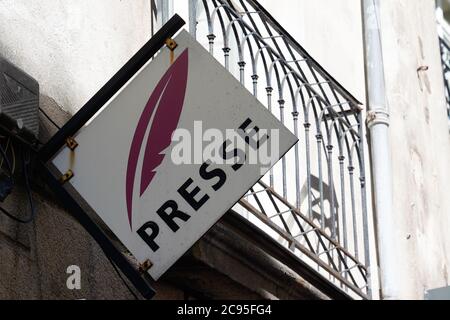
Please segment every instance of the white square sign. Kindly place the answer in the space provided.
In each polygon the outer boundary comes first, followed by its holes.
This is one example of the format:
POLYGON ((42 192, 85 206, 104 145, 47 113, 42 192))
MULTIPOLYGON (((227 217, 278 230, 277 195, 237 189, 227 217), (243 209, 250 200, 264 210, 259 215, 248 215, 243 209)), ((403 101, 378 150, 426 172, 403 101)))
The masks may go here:
POLYGON ((164 48, 152 61, 147 63, 105 106, 100 113, 78 132, 75 138, 79 145, 74 152, 64 147, 51 161, 62 174, 72 169, 74 176, 69 182, 102 219, 140 263, 150 261, 152 265, 148 272, 156 280, 229 210, 297 141, 296 137, 289 131, 254 97, 198 43, 186 31, 182 31, 174 40, 178 45, 172 54, 168 48, 164 48))

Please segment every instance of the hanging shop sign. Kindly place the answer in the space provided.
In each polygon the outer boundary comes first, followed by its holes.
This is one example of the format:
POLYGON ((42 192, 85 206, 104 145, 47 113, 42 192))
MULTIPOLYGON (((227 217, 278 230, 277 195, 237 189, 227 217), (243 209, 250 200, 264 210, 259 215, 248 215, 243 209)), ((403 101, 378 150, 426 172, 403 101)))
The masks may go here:
POLYGON ((181 31, 154 59, 143 66, 103 107, 93 119, 76 133, 73 141, 78 145, 75 150, 65 146, 50 160, 62 175, 69 172, 69 182, 138 261, 148 266, 148 273, 156 280, 204 234, 297 142, 297 138, 253 96, 196 41, 185 31, 181 31))

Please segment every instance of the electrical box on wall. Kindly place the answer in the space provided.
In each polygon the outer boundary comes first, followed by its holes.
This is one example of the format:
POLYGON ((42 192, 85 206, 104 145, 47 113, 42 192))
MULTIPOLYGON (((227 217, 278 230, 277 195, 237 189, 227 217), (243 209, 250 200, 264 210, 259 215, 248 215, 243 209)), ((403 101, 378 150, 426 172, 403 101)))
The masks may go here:
POLYGON ((15 132, 28 140, 37 138, 39 131, 39 85, 37 81, 20 69, 0 56, 0 125, 10 131, 15 132))

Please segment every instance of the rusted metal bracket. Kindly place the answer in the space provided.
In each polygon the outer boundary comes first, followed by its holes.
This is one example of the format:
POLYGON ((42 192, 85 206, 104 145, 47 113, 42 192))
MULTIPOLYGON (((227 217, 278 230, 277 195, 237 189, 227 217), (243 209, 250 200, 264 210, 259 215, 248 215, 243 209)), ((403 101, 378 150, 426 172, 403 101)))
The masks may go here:
POLYGON ((171 38, 167 38, 165 42, 166 46, 172 51, 174 51, 177 47, 178 45, 175 40, 171 38))
POLYGON ((146 260, 142 263, 139 264, 139 269, 138 269, 141 274, 143 274, 147 272, 153 265, 153 263, 148 259, 146 260))
POLYGON ((177 47, 178 45, 175 40, 171 38, 167 38, 165 42, 166 46, 169 48, 170 52, 170 64, 174 64, 173 63, 175 59, 175 55, 174 51, 177 47))
POLYGON ((64 184, 71 180, 74 176, 74 175, 73 171, 69 169, 65 174, 61 176, 59 180, 61 184, 64 184))
POLYGON ((390 117, 388 111, 383 107, 373 107, 375 108, 367 113, 366 122, 368 128, 372 128, 374 125, 381 124, 389 126, 390 124, 390 117))
POLYGON ((72 137, 68 137, 66 140, 66 146, 72 151, 74 151, 79 145, 76 140, 72 137))

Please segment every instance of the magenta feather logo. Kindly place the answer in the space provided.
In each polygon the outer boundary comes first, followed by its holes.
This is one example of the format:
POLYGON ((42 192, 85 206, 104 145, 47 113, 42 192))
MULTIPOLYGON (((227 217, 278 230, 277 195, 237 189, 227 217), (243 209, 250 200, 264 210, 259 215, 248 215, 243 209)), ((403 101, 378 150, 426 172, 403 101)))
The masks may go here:
POLYGON ((154 178, 158 168, 162 163, 165 157, 165 150, 170 146, 173 133, 177 128, 184 103, 187 85, 188 71, 188 49, 186 49, 170 67, 159 82, 150 97, 141 115, 136 128, 129 153, 126 177, 126 199, 128 218, 130 225, 132 229, 132 217, 134 188, 139 157, 143 149, 144 150, 140 182, 140 188, 139 192, 140 198, 145 193, 154 178), (144 147, 144 141, 147 131, 148 137, 144 147))

